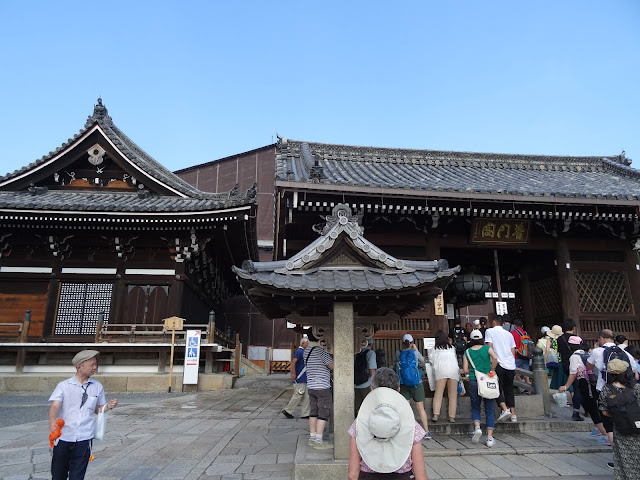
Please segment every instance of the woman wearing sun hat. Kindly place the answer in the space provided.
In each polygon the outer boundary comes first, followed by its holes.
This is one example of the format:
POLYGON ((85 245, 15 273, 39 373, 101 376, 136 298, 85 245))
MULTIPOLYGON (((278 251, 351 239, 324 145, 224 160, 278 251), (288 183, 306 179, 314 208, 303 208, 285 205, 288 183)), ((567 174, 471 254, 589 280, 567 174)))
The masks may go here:
POLYGON ((560 386, 566 384, 567 378, 561 365, 562 360, 558 351, 558 343, 557 339, 563 334, 562 327, 558 325, 554 325, 547 333, 547 336, 551 339, 547 343, 544 356, 545 364, 552 374, 552 377, 550 385, 550 389, 557 390, 560 386), (555 350, 558 360, 558 366, 555 366, 548 361, 550 350, 555 350))
POLYGON ((415 421, 413 412, 407 400, 399 393, 400 383, 398 376, 393 370, 384 367, 377 370, 372 379, 371 386, 372 391, 366 396, 354 421, 348 431, 351 436, 348 476, 349 480, 365 479, 405 479, 428 480, 424 460, 421 441, 427 432, 415 421))

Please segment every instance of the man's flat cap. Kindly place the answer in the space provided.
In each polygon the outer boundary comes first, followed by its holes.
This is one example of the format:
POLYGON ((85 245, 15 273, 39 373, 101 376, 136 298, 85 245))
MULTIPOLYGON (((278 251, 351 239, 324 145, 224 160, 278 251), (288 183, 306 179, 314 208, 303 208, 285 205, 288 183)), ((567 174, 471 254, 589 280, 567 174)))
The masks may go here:
POLYGON ((86 361, 98 356, 100 353, 95 350, 83 350, 76 354, 72 360, 72 364, 77 367, 77 366, 86 361))

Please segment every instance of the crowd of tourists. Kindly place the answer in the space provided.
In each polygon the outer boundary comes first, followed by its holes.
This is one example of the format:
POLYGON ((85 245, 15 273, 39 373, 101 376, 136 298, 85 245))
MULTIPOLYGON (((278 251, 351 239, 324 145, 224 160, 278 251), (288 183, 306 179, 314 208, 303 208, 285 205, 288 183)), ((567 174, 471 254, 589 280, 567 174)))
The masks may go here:
MULTIPOLYGON (((524 328, 522 320, 496 314, 490 324, 485 317, 463 326, 458 318, 449 333, 439 330, 423 356, 410 333, 403 335, 402 347, 395 352, 392 368, 382 367, 380 352, 375 352, 373 338, 354 358, 355 419, 348 431, 351 437, 349 479, 376 478, 383 474, 390 478, 427 478, 420 441, 431 439, 425 407, 425 384, 433 391, 431 422, 440 421, 444 394, 448 396, 447 422, 456 423, 457 396, 468 391, 470 397, 472 429, 471 442, 478 445, 485 434, 484 444, 489 448, 495 446, 494 431, 496 422, 517 422, 514 381, 530 382, 529 374, 517 375, 517 369, 530 370, 534 345, 541 349, 550 380, 550 389, 564 395, 566 406, 573 408, 572 420, 581 421, 588 415, 594 423, 592 434, 601 444, 613 446, 614 461, 609 463, 617 479, 634 478, 632 470, 640 461, 640 416, 634 420, 633 411, 640 413, 640 384, 638 379, 640 348, 628 345, 627 338, 602 329, 595 344, 591 347, 577 334, 575 322, 569 318, 561 324, 542 328, 536 344, 524 328), (620 410, 629 411, 626 428, 621 426, 620 410), (415 421, 410 404, 411 399, 415 402, 419 422, 415 421), (485 431, 481 430, 483 406, 485 431)), ((332 407, 331 372, 333 368, 333 358, 319 346, 309 346, 309 339, 304 336, 292 363, 291 377, 294 388, 290 402, 281 413, 291 419, 297 404, 302 404, 302 418, 309 418, 310 431, 309 445, 316 449, 334 448, 322 438, 332 407)))

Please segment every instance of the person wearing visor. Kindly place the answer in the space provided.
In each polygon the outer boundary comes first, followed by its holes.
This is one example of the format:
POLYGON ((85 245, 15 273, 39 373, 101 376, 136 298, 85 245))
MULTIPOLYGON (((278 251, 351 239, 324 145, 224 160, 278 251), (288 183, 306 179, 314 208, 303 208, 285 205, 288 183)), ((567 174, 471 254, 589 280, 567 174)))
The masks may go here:
MULTIPOLYGON (((92 442, 94 435, 94 416, 107 403, 102 384, 92 377, 96 372, 98 367, 97 358, 100 352, 93 350, 83 350, 74 356, 72 363, 76 370, 75 375, 68 379, 59 383, 49 398, 51 405, 48 417, 51 432, 56 431, 56 419, 62 418, 64 425, 59 439, 53 449, 52 456, 51 472, 53 480, 79 480, 84 479, 92 447, 92 442)), ((107 410, 117 407, 118 401, 114 399, 108 402, 107 410)))

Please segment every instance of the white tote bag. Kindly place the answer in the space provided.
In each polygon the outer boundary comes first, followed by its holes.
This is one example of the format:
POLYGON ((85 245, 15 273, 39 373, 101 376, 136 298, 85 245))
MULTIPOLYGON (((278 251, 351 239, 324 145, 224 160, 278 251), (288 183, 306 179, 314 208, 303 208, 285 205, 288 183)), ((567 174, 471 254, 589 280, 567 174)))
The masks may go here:
POLYGON ((431 363, 427 362, 426 364, 425 362, 425 370, 428 381, 429 387, 431 391, 435 391, 435 374, 433 365, 431 363))
POLYGON ((487 373, 479 372, 475 367, 468 350, 465 353, 469 362, 474 370, 476 379, 478 386, 478 395, 483 398, 490 399, 494 399, 499 397, 499 385, 497 376, 490 377, 487 373))
POLYGON ((106 429, 107 417, 107 405, 105 404, 99 411, 96 417, 94 429, 94 439, 103 440, 106 429))

